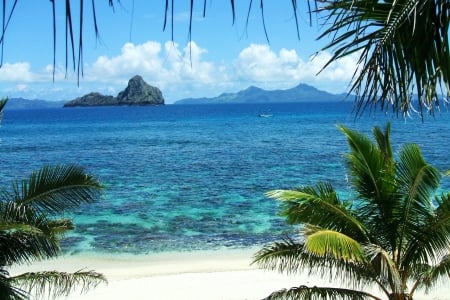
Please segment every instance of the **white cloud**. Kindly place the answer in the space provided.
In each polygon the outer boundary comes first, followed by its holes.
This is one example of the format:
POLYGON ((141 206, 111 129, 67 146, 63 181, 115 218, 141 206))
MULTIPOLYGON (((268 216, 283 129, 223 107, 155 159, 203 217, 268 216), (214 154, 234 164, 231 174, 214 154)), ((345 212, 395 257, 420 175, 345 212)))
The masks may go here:
POLYGON ((319 73, 332 56, 326 52, 322 52, 307 60, 300 58, 295 50, 290 50, 282 48, 278 53, 274 52, 268 45, 263 45, 253 44, 241 51, 234 64, 238 78, 244 81, 258 83, 264 87, 270 88, 281 87, 291 87, 300 83, 321 84, 322 86, 331 85, 341 85, 341 92, 345 90, 345 86, 350 81, 356 66, 357 54, 345 58, 335 62, 319 73))
POLYGON ((149 84, 157 86, 163 90, 163 94, 180 94, 172 97, 196 97, 200 96, 201 90, 205 91, 205 86, 210 87, 227 79, 227 73, 222 65, 204 59, 204 55, 207 55, 207 50, 198 46, 195 42, 188 43, 182 50, 177 43, 171 42, 167 42, 163 45, 157 42, 150 41, 143 44, 137 45, 128 43, 123 46, 119 55, 113 57, 101 56, 91 65, 87 65, 84 70, 84 76, 83 81, 103 83, 101 89, 116 92, 121 91, 129 78, 137 74, 141 75, 149 84), (110 87, 104 87, 108 84, 113 84, 121 87, 117 89, 110 87), (198 93, 193 94, 194 90, 198 93))
POLYGON ((17 63, 5 63, 0 69, 0 81, 13 82, 31 82, 36 78, 31 71, 31 65, 27 62, 19 62, 17 63))
POLYGON ((32 70, 30 63, 24 62, 3 65, 0 69, 1 93, 7 92, 14 97, 14 91, 21 95, 33 95, 37 98, 48 99, 71 99, 93 91, 114 96, 124 88, 131 77, 139 73, 149 84, 160 87, 168 103, 187 97, 212 97, 224 92, 235 92, 253 85, 268 89, 278 89, 289 88, 301 83, 307 83, 331 92, 344 92, 356 67, 357 55, 347 57, 332 64, 318 75, 317 74, 331 57, 330 53, 322 52, 312 58, 302 59, 295 50, 283 48, 276 52, 267 45, 252 44, 242 50, 233 62, 220 62, 208 60, 208 51, 193 42, 182 48, 176 43, 170 41, 163 44, 152 40, 142 44, 125 43, 116 56, 100 56, 93 63, 84 65, 84 77, 80 79, 80 86, 77 86, 77 74, 58 65, 55 71, 55 83, 53 83, 53 66, 49 65, 42 70, 36 72, 32 70))

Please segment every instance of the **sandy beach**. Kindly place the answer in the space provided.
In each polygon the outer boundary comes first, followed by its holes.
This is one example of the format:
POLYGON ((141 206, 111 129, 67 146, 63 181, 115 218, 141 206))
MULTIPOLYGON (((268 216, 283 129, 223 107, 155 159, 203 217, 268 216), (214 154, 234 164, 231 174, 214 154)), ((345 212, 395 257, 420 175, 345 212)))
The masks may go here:
MULTIPOLYGON (((108 280, 108 284, 102 284, 84 295, 76 292, 63 299, 68 300, 144 299, 167 300, 181 299, 188 300, 252 300, 261 299, 269 295, 272 291, 301 285, 316 286, 331 285, 318 278, 304 275, 292 276, 283 275, 276 272, 261 270, 250 264, 256 249, 242 250, 201 251, 176 253, 169 253, 135 256, 104 256, 74 255, 11 270, 13 274, 26 271, 47 270, 55 270, 73 272, 81 269, 98 271, 104 274, 108 280)), ((450 300, 450 286, 446 285, 438 288, 434 292, 427 295, 418 292, 413 299, 444 300, 450 300)))

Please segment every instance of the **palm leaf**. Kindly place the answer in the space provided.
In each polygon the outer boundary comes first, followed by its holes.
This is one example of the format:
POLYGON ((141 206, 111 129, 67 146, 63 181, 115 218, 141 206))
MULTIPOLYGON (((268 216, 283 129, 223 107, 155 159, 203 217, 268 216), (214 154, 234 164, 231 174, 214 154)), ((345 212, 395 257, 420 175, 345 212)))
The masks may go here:
POLYGON ((330 230, 317 230, 312 233, 309 233, 306 237, 305 245, 306 249, 314 255, 321 257, 326 256, 330 256, 337 260, 346 262, 365 263, 367 262, 363 248, 360 243, 342 233, 330 230))
POLYGON ((297 242, 287 237, 281 241, 266 245, 255 254, 252 264, 256 264, 263 269, 276 270, 281 273, 294 274, 302 271, 302 263, 308 260, 301 257, 305 256, 303 244, 297 242))
MULTIPOLYGON (((417 238, 423 237, 427 233, 422 230, 428 227, 428 222, 433 222, 434 216, 431 198, 439 185, 441 176, 438 170, 432 166, 426 163, 421 154, 419 146, 410 144, 412 145, 405 145, 399 155, 399 162, 397 166, 399 193, 404 195, 403 205, 396 211, 399 220, 398 225, 400 245, 406 245, 407 242, 412 239, 417 243, 417 238)), ((422 246, 428 247, 421 242, 422 246)))
POLYGON ((0 233, 0 247, 1 251, 0 256, 0 264, 3 266, 8 266, 14 264, 30 263, 37 260, 52 258, 58 255, 59 251, 60 251, 59 244, 43 235, 29 234, 17 231, 13 233, 0 233))
POLYGON ((2 98, 4 99, 0 99, 0 113, 2 112, 5 106, 8 101, 8 98, 2 98))
POLYGON ((296 190, 275 190, 267 192, 266 196, 282 201, 282 210, 280 214, 287 218, 288 223, 293 224, 311 224, 320 227, 338 230, 361 241, 367 240, 366 231, 363 224, 356 218, 350 206, 341 202, 331 185, 327 183, 318 183, 315 187, 309 186, 301 187, 296 190))
POLYGON ((450 251, 449 247, 450 241, 450 193, 447 194, 435 199, 436 210, 434 210, 434 214, 430 215, 424 220, 420 220, 419 225, 414 228, 415 232, 414 236, 411 236, 405 246, 404 254, 402 260, 402 268, 406 269, 413 268, 416 264, 420 266, 424 265, 437 264, 441 258, 447 256, 450 251))
POLYGON ((48 219, 43 215, 36 215, 36 210, 26 206, 19 205, 13 201, 8 203, 0 203, 0 265, 4 266, 14 264, 27 263, 44 258, 50 258, 55 256, 60 252, 58 237, 64 230, 73 227, 72 222, 65 220, 48 219))
POLYGON ((365 247, 367 255, 370 259, 371 268, 375 273, 375 280, 381 289, 388 293, 386 289, 388 285, 393 293, 402 293, 404 289, 402 278, 399 272, 398 266, 391 256, 391 252, 385 250, 378 245, 371 245, 366 245, 365 247))
POLYGON ((376 243, 387 249, 393 248, 396 242, 396 229, 398 225, 398 219, 393 218, 393 212, 399 210, 401 203, 397 189, 395 177, 395 161, 392 156, 392 150, 390 146, 390 127, 389 123, 383 131, 376 126, 373 131, 375 136, 376 142, 371 141, 365 134, 347 128, 343 126, 338 126, 346 137, 351 151, 346 156, 346 164, 351 176, 351 180, 352 186, 357 193, 358 206, 355 210, 359 219, 364 221, 366 228, 372 228, 368 234, 371 243, 376 243))
POLYGON ((6 270, 0 268, 0 299, 9 300, 24 300, 28 298, 28 294, 23 291, 20 289, 12 285, 11 282, 9 274, 6 270))
POLYGON ((320 12, 326 14, 326 24, 330 24, 320 38, 332 36, 332 40, 323 50, 333 49, 334 54, 326 66, 339 59, 359 51, 360 52, 359 67, 355 72, 350 93, 355 92, 357 105, 357 113, 362 112, 367 105, 375 109, 379 105, 382 110, 387 111, 391 106, 394 112, 400 112, 405 115, 416 108, 422 114, 424 109, 433 112, 434 106, 439 106, 441 96, 438 94, 439 86, 443 87, 443 91, 449 96, 450 68, 449 41, 448 36, 450 19, 447 0, 422 1, 412 0, 384 1, 345 0, 343 1, 327 1, 319 8, 320 12), (413 103, 413 93, 418 96, 418 103, 413 103), (430 47, 421 47, 424 43, 430 47))
POLYGON ((426 163, 418 146, 414 144, 408 144, 403 147, 399 155, 399 162, 397 165, 398 183, 400 188, 399 192, 407 196, 405 203, 406 214, 408 214, 410 208, 414 209, 415 217, 420 219, 423 216, 429 215, 432 209, 431 197, 439 186, 440 185, 441 175, 439 171, 434 167, 426 163))
POLYGON ((5 106, 8 101, 8 99, 6 98, 2 99, 0 99, 0 125, 2 120, 3 114, 3 110, 5 106))
MULTIPOLYGON (((337 127, 343 132, 347 139, 347 141, 351 152, 347 155, 347 166, 350 172, 353 186, 358 193, 361 200, 379 201, 386 198, 386 193, 391 194, 393 187, 389 188, 389 184, 393 176, 387 172, 392 166, 385 164, 393 162, 386 156, 386 152, 382 151, 379 146, 369 139, 365 134, 349 129, 344 126, 337 127)), ((377 133, 377 140, 384 141, 389 139, 389 129, 386 129, 386 134, 382 136, 379 129, 375 129, 377 133)), ((389 146, 384 144, 384 150, 388 152, 389 146)))
POLYGON ((288 289, 284 289, 274 292, 263 300, 295 300, 299 299, 320 300, 346 300, 344 299, 353 300, 360 300, 373 299, 380 300, 382 299, 375 296, 365 292, 348 289, 341 288, 323 287, 316 287, 301 286, 288 289))
POLYGON ((374 274, 370 269, 370 265, 358 263, 348 260, 338 259, 330 255, 320 256, 313 253, 308 250, 303 242, 296 241, 290 238, 284 238, 283 240, 266 245, 255 254, 252 264, 255 264, 264 269, 275 270, 281 273, 292 274, 308 273, 309 275, 318 276, 325 279, 329 278, 330 281, 337 280, 342 283, 355 288, 361 288, 366 285, 374 282, 374 274))
POLYGON ((91 271, 83 271, 81 270, 74 273, 70 273, 54 271, 50 271, 27 273, 22 274, 11 278, 11 280, 14 284, 19 286, 30 294, 33 294, 37 297, 41 298, 46 296, 54 298, 59 297, 66 296, 73 292, 78 288, 81 287, 81 293, 84 293, 102 283, 107 283, 106 279, 102 274, 91 271))
POLYGON ((417 282, 411 292, 412 295, 416 288, 425 287, 425 291, 428 292, 431 288, 435 287, 439 283, 446 284, 450 275, 450 255, 445 255, 442 259, 437 265, 431 266, 426 266, 425 270, 423 270, 420 274, 416 274, 416 278, 417 282))
POLYGON ((46 166, 37 172, 33 172, 28 180, 24 180, 21 182, 16 182, 13 187, 14 193, 14 201, 23 205, 30 205, 41 211, 52 213, 60 213, 68 209, 72 209, 77 207, 82 203, 89 203, 94 202, 99 195, 102 187, 98 181, 92 176, 85 173, 83 168, 75 165, 60 165, 58 166, 46 166))

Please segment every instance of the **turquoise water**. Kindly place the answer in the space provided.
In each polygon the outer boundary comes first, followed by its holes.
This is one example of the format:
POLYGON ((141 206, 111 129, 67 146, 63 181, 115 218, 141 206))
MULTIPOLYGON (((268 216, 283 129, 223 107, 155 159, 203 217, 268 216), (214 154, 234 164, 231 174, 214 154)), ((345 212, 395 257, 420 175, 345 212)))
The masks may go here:
MULTIPOLYGON (((278 215, 277 202, 263 197, 266 191, 279 188, 288 188, 328 180, 344 194, 349 193, 342 156, 348 150, 345 140, 335 124, 345 124, 349 127, 369 132, 374 125, 384 125, 391 117, 364 117, 356 122, 351 114, 351 104, 331 104, 189 105, 170 105, 155 107, 114 107, 57 109, 26 111, 6 110, 0 130, 1 186, 5 188, 11 180, 25 178, 31 171, 51 163, 79 163, 99 178, 106 187, 101 200, 69 214, 75 221, 76 231, 64 240, 64 247, 68 252, 125 253, 141 254, 165 251, 183 251, 254 246, 274 240, 291 230, 278 215), (273 115, 266 118, 257 116, 261 113, 273 115)), ((404 120, 393 118, 392 138, 397 150, 400 143, 415 142, 421 146, 426 159, 441 170, 450 170, 448 150, 450 126, 450 114, 444 113, 433 118, 427 118, 423 124, 419 118, 404 120)), ((442 189, 449 189, 450 182, 445 178, 442 189)))

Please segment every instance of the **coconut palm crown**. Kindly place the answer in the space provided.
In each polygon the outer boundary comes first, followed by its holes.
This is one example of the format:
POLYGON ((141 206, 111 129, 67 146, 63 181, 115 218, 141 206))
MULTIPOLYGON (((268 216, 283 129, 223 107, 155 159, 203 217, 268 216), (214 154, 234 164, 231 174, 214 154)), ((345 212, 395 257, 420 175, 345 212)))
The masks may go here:
POLYGON ((390 140, 390 124, 383 130, 378 127, 373 128, 374 141, 362 133, 339 126, 346 137, 350 148, 346 162, 355 199, 342 200, 330 183, 319 183, 314 186, 305 186, 291 190, 275 190, 267 193, 268 197, 280 200, 282 208, 281 215, 285 217, 288 223, 299 227, 300 237, 288 237, 279 242, 267 245, 255 254, 254 263, 263 268, 291 274, 306 272, 329 279, 332 286, 316 287, 301 286, 274 292, 266 299, 393 299, 397 300, 412 299, 417 290, 422 289, 426 292, 442 281, 450 279, 450 193, 436 194, 442 175, 438 170, 425 161, 418 146, 414 144, 403 145, 398 155, 394 154, 390 140), (379 293, 374 292, 374 286, 379 288, 379 293))

